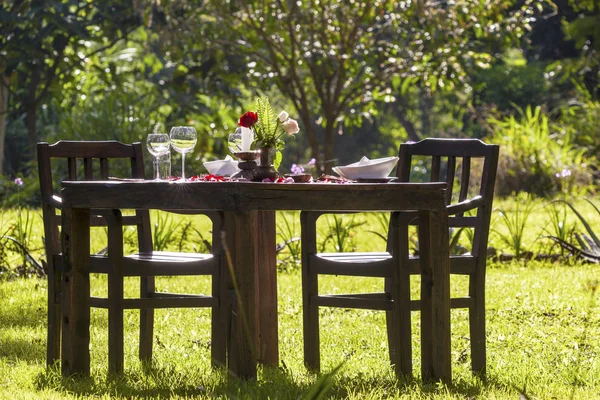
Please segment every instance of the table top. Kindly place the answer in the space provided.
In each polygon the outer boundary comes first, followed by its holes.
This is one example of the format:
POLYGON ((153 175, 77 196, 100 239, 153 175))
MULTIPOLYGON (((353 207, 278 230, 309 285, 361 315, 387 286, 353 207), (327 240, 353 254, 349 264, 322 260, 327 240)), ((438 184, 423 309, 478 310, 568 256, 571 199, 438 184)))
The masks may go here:
POLYGON ((242 211, 258 210, 368 211, 427 210, 439 210, 445 208, 446 183, 309 183, 294 183, 220 182, 192 182, 133 180, 110 180, 108 181, 63 181, 61 194, 63 206, 74 208, 99 208, 110 209, 115 208, 150 209, 242 211))

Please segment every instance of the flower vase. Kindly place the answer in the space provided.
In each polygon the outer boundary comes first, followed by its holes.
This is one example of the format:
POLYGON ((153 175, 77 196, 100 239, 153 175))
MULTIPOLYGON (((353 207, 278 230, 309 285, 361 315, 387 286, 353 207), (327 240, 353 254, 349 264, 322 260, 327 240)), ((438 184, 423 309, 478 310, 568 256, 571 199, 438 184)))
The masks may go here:
POLYGON ((238 167, 240 170, 231 176, 231 179, 236 180, 242 179, 251 181, 254 180, 256 172, 257 164, 255 160, 259 157, 259 152, 252 150, 251 151, 235 152, 234 154, 238 159, 238 167))
POLYGON ((257 167, 255 176, 253 180, 256 181, 261 182, 266 179, 274 181, 279 177, 279 172, 275 169, 273 164, 276 151, 275 147, 261 147, 260 150, 259 166, 257 167))

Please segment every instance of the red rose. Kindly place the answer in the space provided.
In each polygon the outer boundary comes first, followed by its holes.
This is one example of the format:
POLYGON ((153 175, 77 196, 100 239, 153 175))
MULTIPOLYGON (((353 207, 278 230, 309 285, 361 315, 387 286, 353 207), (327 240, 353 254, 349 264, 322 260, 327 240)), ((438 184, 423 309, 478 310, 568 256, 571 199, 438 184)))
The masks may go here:
POLYGON ((248 111, 240 117, 238 124, 238 126, 240 126, 248 128, 252 127, 258 120, 258 116, 255 112, 248 111))

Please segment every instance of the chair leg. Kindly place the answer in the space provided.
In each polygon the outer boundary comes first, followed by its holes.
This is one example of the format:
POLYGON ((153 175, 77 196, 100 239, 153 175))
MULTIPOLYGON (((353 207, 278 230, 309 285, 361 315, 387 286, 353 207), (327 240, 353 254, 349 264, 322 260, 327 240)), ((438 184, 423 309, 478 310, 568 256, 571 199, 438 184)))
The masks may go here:
POLYGON ((389 294, 394 301, 392 311, 386 311, 386 320, 390 358, 397 375, 412 376, 412 348, 411 315, 410 276, 408 265, 409 252, 408 227, 401 223, 403 217, 399 214, 392 214, 392 224, 393 233, 390 237, 392 241, 391 246, 393 253, 398 255, 394 258, 397 263, 394 267, 393 278, 385 278, 385 292, 389 294))
POLYGON ((386 321, 389 349, 390 360, 393 365, 398 376, 412 376, 412 352, 410 296, 410 275, 401 273, 401 278, 398 283, 394 285, 391 279, 386 279, 385 288, 386 293, 390 294, 393 301, 393 310, 386 312, 386 321))
POLYGON ((61 329, 62 325, 61 316, 60 290, 61 280, 61 274, 54 270, 53 265, 49 268, 47 268, 48 274, 48 292, 47 305, 48 309, 47 346, 47 365, 50 366, 60 359, 60 347, 61 329))
MULTIPOLYGON (((152 359, 153 345, 154 317, 154 309, 140 309, 140 331, 139 354, 140 361, 149 361, 152 359)), ((155 290, 155 277, 151 276, 141 277, 141 282, 140 298, 148 298, 155 290)))
MULTIPOLYGON (((394 320, 393 322, 394 315, 393 311, 386 311, 386 324, 388 343, 388 350, 391 363, 394 364, 395 357, 398 346, 397 339, 394 333, 394 320)), ((386 277, 384 285, 384 292, 391 295, 392 285, 392 280, 386 277)))
POLYGON ((122 373, 124 361, 124 335, 123 322, 124 318, 123 307, 123 279, 122 275, 114 272, 108 274, 108 340, 108 346, 109 372, 116 373, 122 373))
POLYGON ((320 348, 319 323, 318 307, 312 299, 317 296, 318 284, 317 276, 308 273, 308 268, 303 266, 303 284, 302 288, 303 296, 303 316, 304 350, 304 361, 307 368, 311 371, 316 372, 320 371, 320 357, 319 352, 320 348))
POLYGON ((471 357, 472 371, 481 375, 486 375, 486 356, 485 311, 484 282, 478 282, 477 278, 471 276, 470 290, 473 303, 469 309, 470 336, 471 346, 471 357))
POLYGON ((213 367, 222 367, 226 366, 226 358, 228 335, 229 300, 227 297, 227 286, 222 273, 223 269, 222 267, 219 272, 213 275, 212 280, 212 296, 216 298, 217 304, 212 308, 211 315, 211 357, 213 367))

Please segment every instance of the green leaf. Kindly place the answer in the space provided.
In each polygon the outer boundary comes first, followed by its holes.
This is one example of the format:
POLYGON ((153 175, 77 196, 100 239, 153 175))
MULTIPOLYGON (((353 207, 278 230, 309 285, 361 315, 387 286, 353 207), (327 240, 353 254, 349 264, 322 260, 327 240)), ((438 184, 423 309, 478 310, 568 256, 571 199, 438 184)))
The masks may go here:
POLYGON ((275 154, 273 164, 275 169, 278 170, 280 165, 282 161, 282 152, 278 150, 275 154))

